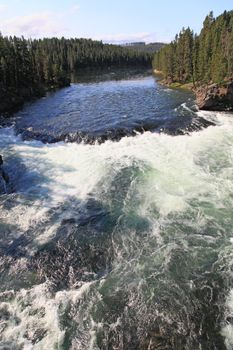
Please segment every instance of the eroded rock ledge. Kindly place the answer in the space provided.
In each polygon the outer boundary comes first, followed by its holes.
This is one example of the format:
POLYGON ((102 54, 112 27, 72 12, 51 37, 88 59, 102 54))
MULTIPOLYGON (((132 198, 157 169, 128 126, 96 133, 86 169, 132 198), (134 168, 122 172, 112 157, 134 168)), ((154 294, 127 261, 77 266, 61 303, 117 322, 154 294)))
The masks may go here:
POLYGON ((233 78, 219 84, 215 83, 203 85, 199 82, 197 82, 197 85, 193 83, 187 83, 177 82, 170 79, 163 79, 163 72, 154 69, 154 73, 157 78, 159 83, 170 88, 180 88, 185 89, 192 90, 196 96, 196 100, 199 110, 220 111, 233 111, 233 78))
POLYGON ((232 81, 221 84, 214 84, 202 86, 195 89, 194 91, 196 95, 197 104, 199 108, 199 109, 203 110, 216 111, 233 111, 233 81, 232 81))

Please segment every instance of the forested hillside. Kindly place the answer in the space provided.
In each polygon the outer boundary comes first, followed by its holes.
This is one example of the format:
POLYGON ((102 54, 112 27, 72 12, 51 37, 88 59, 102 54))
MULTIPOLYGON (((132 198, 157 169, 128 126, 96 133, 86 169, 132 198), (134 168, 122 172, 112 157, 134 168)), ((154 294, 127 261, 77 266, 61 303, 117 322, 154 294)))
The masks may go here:
POLYGON ((185 83, 190 82, 202 84, 205 83, 220 83, 233 78, 233 11, 225 12, 215 19, 212 12, 205 18, 202 29, 199 35, 194 34, 190 28, 184 29, 174 38, 176 39, 155 54, 153 62, 153 67, 163 73, 164 77, 168 83, 177 82, 185 83))
POLYGON ((0 112, 6 111, 12 108, 20 106, 23 102, 37 96, 43 95, 46 90, 58 87, 67 86, 70 82, 70 74, 88 67, 103 67, 151 66, 152 57, 149 53, 126 49, 120 46, 104 44, 99 41, 94 41, 87 39, 57 39, 57 38, 37 40, 27 40, 23 38, 11 37, 4 37, 0 34, 0 112))

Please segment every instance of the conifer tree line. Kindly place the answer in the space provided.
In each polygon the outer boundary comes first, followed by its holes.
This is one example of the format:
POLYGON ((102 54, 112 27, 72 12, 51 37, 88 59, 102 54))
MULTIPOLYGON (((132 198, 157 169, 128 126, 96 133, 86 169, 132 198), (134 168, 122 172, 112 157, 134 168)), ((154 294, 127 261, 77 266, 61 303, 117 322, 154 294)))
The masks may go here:
POLYGON ((202 29, 199 35, 194 34, 190 28, 184 29, 176 36, 174 41, 167 45, 155 54, 153 61, 153 67, 163 73, 164 77, 168 83, 177 82, 185 83, 190 82, 201 84, 213 82, 214 83, 220 83, 225 80, 229 80, 233 78, 233 11, 226 11, 215 19, 212 12, 205 18, 202 29))
POLYGON ((3 37, 0 33, 0 111, 6 109, 5 106, 1 108, 3 101, 14 104, 14 101, 29 99, 33 96, 42 95, 46 89, 67 86, 70 82, 70 74, 77 72, 87 67, 103 67, 142 66, 151 67, 152 57, 151 53, 134 51, 117 45, 104 44, 100 41, 94 41, 90 39, 73 39, 57 38, 33 40, 27 40, 22 37, 3 37))

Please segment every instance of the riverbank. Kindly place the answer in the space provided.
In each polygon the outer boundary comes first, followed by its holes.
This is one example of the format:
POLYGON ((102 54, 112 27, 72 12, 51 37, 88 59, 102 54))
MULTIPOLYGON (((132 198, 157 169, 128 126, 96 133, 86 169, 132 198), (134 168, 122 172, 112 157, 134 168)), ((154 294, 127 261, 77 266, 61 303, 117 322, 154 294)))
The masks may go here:
POLYGON ((155 69, 153 72, 156 77, 158 77, 158 83, 159 83, 170 88, 177 88, 181 89, 190 90, 194 93, 196 97, 196 101, 197 105, 200 110, 219 111, 233 111, 233 80, 229 81, 225 81, 218 84, 217 83, 213 84, 213 83, 203 85, 200 83, 194 84, 190 82, 186 83, 175 82, 168 80, 164 79, 163 72, 155 69))
POLYGON ((219 84, 210 84, 202 86, 197 87, 194 91, 198 107, 202 110, 215 111, 233 111, 233 81, 226 81, 219 84))
POLYGON ((20 92, 15 89, 9 89, 7 90, 2 88, 1 90, 0 88, 0 113, 4 115, 6 117, 12 113, 17 111, 21 108, 22 108, 25 102, 30 101, 34 99, 39 98, 45 95, 45 89, 41 88, 36 90, 31 88, 26 88, 20 91, 20 92))
POLYGON ((146 76, 151 75, 151 68, 140 66, 129 67, 123 66, 120 68, 112 66, 105 68, 102 67, 98 68, 94 67, 90 68, 84 68, 79 71, 68 74, 68 77, 64 77, 57 82, 52 82, 50 85, 42 84, 21 88, 5 88, 0 84, 0 116, 6 117, 6 118, 23 108, 24 104, 27 102, 35 101, 40 98, 45 96, 49 92, 58 90, 62 88, 69 87, 73 83, 83 83, 96 81, 100 82, 103 81, 129 79, 133 76, 138 77, 146 76))
POLYGON ((13 113, 19 111, 23 107, 25 103, 31 101, 36 100, 46 95, 47 92, 70 86, 70 79, 66 78, 62 83, 55 85, 46 86, 41 84, 33 87, 26 87, 18 89, 14 88, 10 88, 6 89, 6 88, 0 86, 0 115, 7 117, 13 113))
POLYGON ((171 88, 176 88, 188 90, 194 91, 194 87, 193 83, 186 83, 174 82, 170 80, 165 79, 164 76, 163 72, 156 69, 155 70, 154 68, 153 73, 158 79, 158 83, 164 86, 171 88))

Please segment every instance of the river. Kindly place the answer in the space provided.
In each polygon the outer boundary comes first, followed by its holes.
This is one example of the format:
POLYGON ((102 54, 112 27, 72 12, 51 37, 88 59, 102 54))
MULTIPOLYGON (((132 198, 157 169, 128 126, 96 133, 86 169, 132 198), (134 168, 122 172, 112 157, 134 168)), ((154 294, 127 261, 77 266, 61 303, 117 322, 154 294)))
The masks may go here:
POLYGON ((0 149, 5 161, 5 168, 11 179, 7 194, 0 195, 0 349, 45 350, 49 349, 74 350, 148 349, 209 350, 233 349, 233 285, 232 281, 233 243, 233 115, 229 113, 201 112, 196 109, 193 95, 189 92, 161 87, 152 76, 139 75, 117 79, 113 74, 103 81, 81 81, 28 105, 0 128, 0 149))

